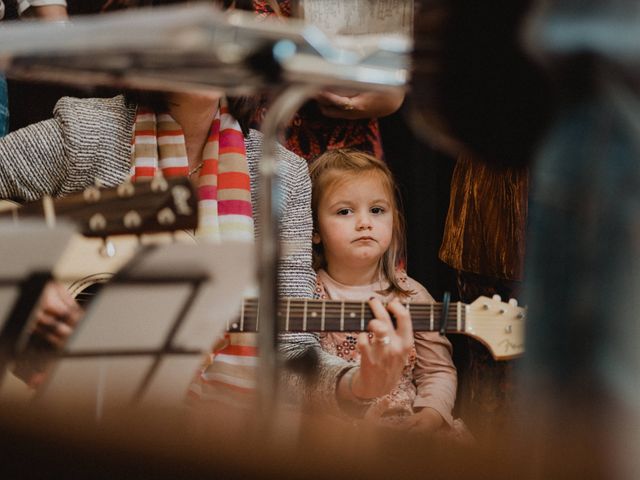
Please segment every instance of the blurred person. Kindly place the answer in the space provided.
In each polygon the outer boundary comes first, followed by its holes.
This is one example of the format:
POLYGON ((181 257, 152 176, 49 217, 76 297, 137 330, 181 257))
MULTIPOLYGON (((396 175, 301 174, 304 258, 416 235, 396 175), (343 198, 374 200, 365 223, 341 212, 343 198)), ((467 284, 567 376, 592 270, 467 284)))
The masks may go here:
POLYGON ((557 114, 539 149, 533 169, 530 234, 527 261, 526 296, 529 306, 526 356, 522 363, 522 428, 534 434, 539 459, 554 461, 557 450, 544 439, 553 438, 579 449, 598 464, 601 478, 639 478, 640 468, 637 447, 640 436, 639 384, 640 357, 638 349, 640 295, 638 219, 640 215, 640 143, 640 77, 638 68, 640 48, 640 10, 636 1, 619 0, 540 2, 530 19, 526 36, 530 50, 551 75, 558 97, 557 114), (531 423, 529 415, 539 420, 531 423))
MULTIPOLYGON (((314 99, 305 103, 294 116, 285 129, 285 146, 292 151, 310 162, 327 150, 338 148, 351 148, 367 152, 382 159, 384 155, 379 127, 377 119, 391 114, 399 109, 404 99, 404 94, 401 90, 380 92, 359 92, 344 90, 324 90, 316 95, 314 99)), ((235 2, 237 8, 252 9, 259 15, 266 17, 288 18, 295 15, 290 0, 254 0, 235 2)), ((261 124, 268 106, 268 99, 256 118, 257 125, 261 124)))
MULTIPOLYGON (((415 25, 415 53, 411 119, 418 130, 431 144, 457 158, 451 182, 450 201, 439 258, 456 270, 458 293, 461 301, 470 302, 481 296, 501 295, 505 299, 518 297, 525 277, 524 262, 528 220, 529 167, 538 143, 552 115, 553 93, 545 74, 522 49, 519 38, 522 24, 531 5, 532 0, 520 0, 501 5, 470 4, 461 0, 445 1, 422 1, 415 25)), ((458 398, 460 413, 475 434, 503 431, 512 419, 515 388, 512 362, 495 362, 487 350, 476 342, 463 338, 463 348, 458 348, 461 386, 458 398)))

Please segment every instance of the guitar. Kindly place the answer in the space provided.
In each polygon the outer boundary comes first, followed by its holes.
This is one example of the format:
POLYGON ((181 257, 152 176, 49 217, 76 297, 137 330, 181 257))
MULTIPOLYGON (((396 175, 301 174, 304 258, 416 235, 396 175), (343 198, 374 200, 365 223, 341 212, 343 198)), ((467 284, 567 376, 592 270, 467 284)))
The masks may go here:
MULTIPOLYGON (((410 311, 414 331, 425 331, 447 333, 457 333, 470 336, 479 341, 488 349, 496 360, 506 360, 520 357, 524 352, 524 333, 526 310, 518 306, 516 300, 512 299, 508 303, 502 302, 499 296, 495 294, 494 298, 480 297, 470 304, 459 302, 451 303, 444 318, 443 303, 407 303, 403 305, 410 311)), ((368 323, 374 317, 366 302, 286 298, 279 301, 277 311, 279 330, 286 332, 316 332, 365 331, 368 323)), ((258 299, 246 299, 242 305, 240 317, 226 326, 229 332, 257 332, 258 328, 258 299)))
MULTIPOLYGON (((178 238, 194 240, 184 229, 194 229, 197 225, 197 203, 195 193, 188 179, 165 180, 160 178, 150 182, 133 185, 127 183, 111 189, 86 188, 83 192, 60 199, 47 199, 26 204, 19 209, 14 205, 4 212, 15 218, 26 216, 43 216, 52 225, 58 215, 78 221, 82 234, 74 238, 54 274, 80 303, 93 296, 97 287, 108 280, 130 259, 141 244, 173 241, 178 231, 178 238), (159 232, 174 232, 160 237, 159 232)), ((411 313, 414 331, 440 331, 444 333, 461 333, 472 337, 484 344, 497 361, 519 357, 524 351, 524 328, 526 312, 514 299, 504 304, 498 295, 493 298, 480 297, 471 304, 457 302, 450 305, 444 319, 442 303, 410 303, 405 305, 411 313)), ((287 298, 279 300, 278 317, 280 330, 286 332, 365 331, 368 323, 373 317, 366 302, 341 301, 287 298)), ((238 320, 226 326, 229 332, 256 332, 258 328, 258 299, 245 299, 238 320)))
POLYGON ((168 179, 157 177, 151 181, 133 184, 128 182, 117 187, 103 189, 96 186, 90 186, 81 192, 58 199, 48 197, 21 205, 5 201, 0 207, 0 217, 12 218, 16 221, 23 217, 42 217, 53 228, 58 217, 68 218, 78 224, 80 234, 74 237, 54 271, 54 275, 81 304, 93 296, 98 285, 107 281, 133 256, 140 245, 167 243, 179 238, 196 242, 188 231, 197 228, 197 196, 190 181, 186 178, 168 179))

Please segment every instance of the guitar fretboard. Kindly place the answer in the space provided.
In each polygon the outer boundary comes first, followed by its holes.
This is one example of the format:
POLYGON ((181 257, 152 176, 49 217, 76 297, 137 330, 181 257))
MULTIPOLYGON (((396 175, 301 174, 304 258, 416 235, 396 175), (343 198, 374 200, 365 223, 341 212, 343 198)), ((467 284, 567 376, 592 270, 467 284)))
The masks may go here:
MULTIPOLYGON (((279 330, 286 332, 307 332, 366 331, 368 322, 374 318, 367 302, 303 299, 291 299, 281 299, 278 304, 277 316, 279 330)), ((415 331, 440 331, 444 320, 444 331, 452 333, 465 331, 466 305, 460 302, 454 302, 449 305, 446 319, 443 319, 443 303, 404 303, 411 313, 412 324, 415 331)), ((257 299, 247 299, 244 303, 238 320, 229 324, 226 329, 231 332, 256 332, 259 328, 258 316, 259 308, 257 299)))

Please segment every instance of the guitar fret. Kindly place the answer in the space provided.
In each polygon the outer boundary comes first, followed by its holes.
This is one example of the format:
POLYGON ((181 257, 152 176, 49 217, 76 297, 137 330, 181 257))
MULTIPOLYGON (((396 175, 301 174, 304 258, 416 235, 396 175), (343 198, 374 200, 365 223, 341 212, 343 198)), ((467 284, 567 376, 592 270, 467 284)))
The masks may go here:
POLYGON ((360 326, 360 330, 363 331, 365 330, 365 320, 364 316, 365 312, 365 301, 362 301, 361 304, 361 315, 360 326))
POLYGON ((323 333, 325 330, 325 313, 326 301, 322 300, 321 322, 321 327, 320 329, 323 333))
POLYGON ((340 331, 343 332, 344 330, 344 317, 345 303, 343 300, 341 303, 341 307, 340 326, 340 331))
POLYGON ((287 305, 285 321, 285 331, 289 331, 289 325, 290 307, 290 300, 288 297, 287 301, 287 305))
POLYGON ((457 304, 457 319, 456 328, 458 332, 460 332, 462 327, 461 324, 461 316, 462 306, 462 302, 458 301, 457 304))
POLYGON ((303 324, 302 328, 306 333, 307 329, 307 299, 304 300, 303 311, 303 324))
POLYGON ((260 319, 259 315, 259 311, 260 305, 259 300, 257 304, 256 315, 256 332, 258 332, 259 324, 259 319, 260 319))
POLYGON ((244 326, 245 308, 245 304, 243 299, 241 307, 240 322, 240 331, 243 332, 244 330, 244 326))
POLYGON ((432 302, 430 305, 430 310, 429 327, 429 331, 433 331, 434 329, 434 305, 432 302))

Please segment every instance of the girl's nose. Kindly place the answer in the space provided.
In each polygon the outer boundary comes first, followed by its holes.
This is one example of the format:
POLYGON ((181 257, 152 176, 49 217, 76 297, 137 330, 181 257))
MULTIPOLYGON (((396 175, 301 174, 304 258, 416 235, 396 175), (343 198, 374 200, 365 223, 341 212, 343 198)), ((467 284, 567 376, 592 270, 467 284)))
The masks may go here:
POLYGON ((357 230, 367 230, 372 228, 372 224, 368 215, 361 215, 358 217, 357 226, 357 230))

